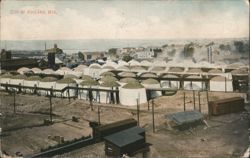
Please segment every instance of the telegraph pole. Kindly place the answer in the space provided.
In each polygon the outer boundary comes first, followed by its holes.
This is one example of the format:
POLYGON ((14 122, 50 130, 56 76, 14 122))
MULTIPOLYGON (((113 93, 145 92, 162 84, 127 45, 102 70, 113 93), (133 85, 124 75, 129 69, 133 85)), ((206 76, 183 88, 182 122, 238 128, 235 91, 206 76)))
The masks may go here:
POLYGON ((207 101, 208 111, 208 118, 210 118, 211 111, 209 105, 209 98, 208 89, 206 92, 207 101))
POLYGON ((153 129, 154 134, 155 132, 155 128, 154 115, 154 99, 152 99, 152 115, 153 129))
POLYGON ((184 111, 186 111, 186 103, 185 98, 186 100, 185 95, 185 91, 184 93, 183 101, 184 103, 184 111))
POLYGON ((195 109, 195 91, 193 89, 193 99, 194 111, 195 109))
POLYGON ((50 121, 52 124, 52 90, 51 90, 49 98, 50 104, 50 121))
POLYGON ((199 107, 199 112, 201 112, 201 108, 200 97, 200 91, 198 91, 198 95, 199 107))
POLYGON ((137 122, 138 120, 137 125, 140 126, 139 113, 140 109, 139 108, 139 99, 137 97, 136 101, 137 103, 137 122))
POLYGON ((98 124, 101 125, 100 114, 100 106, 98 104, 98 124))
POLYGON ((14 104, 13 102, 14 110, 14 115, 16 112, 16 95, 15 97, 16 94, 15 89, 13 94, 14 100, 14 104))

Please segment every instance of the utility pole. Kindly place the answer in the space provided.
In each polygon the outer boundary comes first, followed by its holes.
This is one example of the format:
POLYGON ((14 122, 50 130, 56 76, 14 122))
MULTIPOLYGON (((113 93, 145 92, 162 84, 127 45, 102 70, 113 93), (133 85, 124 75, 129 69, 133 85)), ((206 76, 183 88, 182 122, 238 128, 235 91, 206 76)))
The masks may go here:
POLYGON ((100 106, 98 104, 98 124, 101 125, 100 114, 100 106))
POLYGON ((51 89, 49 98, 50 104, 50 121, 52 124, 52 91, 51 89))
POLYGON ((209 98, 208 89, 206 92, 207 101, 208 111, 208 118, 210 118, 211 110, 210 109, 209 102, 209 98))
POLYGON ((185 95, 185 91, 184 94, 182 95, 184 95, 183 99, 184 105, 184 111, 186 111, 186 103, 185 98, 186 100, 185 95))
POLYGON ((13 94, 14 100, 14 104, 13 102, 14 110, 14 115, 16 112, 16 94, 15 89, 13 94))
POLYGON ((92 98, 93 100, 92 90, 89 90, 89 100, 91 108, 92 112, 93 111, 93 107, 92 98))
POLYGON ((148 105, 148 112, 150 109, 149 100, 147 101, 148 105))
POLYGON ((193 99, 194 111, 195 109, 195 91, 193 89, 193 99))
POLYGON ((138 98, 136 99, 137 105, 137 125, 140 126, 139 113, 140 109, 139 108, 139 99, 138 98))
POLYGON ((199 112, 201 112, 201 108, 200 97, 200 91, 198 91, 198 95, 199 107, 199 112))
POLYGON ((153 129, 154 134, 155 132, 155 128, 154 115, 154 99, 152 99, 152 115, 153 129))
POLYGON ((68 87, 67 92, 69 102, 70 104, 70 96, 69 89, 68 87))

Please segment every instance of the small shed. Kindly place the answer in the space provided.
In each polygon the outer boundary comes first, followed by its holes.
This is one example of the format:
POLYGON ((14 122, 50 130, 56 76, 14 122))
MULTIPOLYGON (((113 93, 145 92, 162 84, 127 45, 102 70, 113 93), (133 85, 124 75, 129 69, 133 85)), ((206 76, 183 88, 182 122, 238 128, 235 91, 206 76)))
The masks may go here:
POLYGON ((146 143, 145 133, 145 129, 144 129, 140 127, 137 126, 130 128, 113 134, 108 136, 104 137, 105 143, 105 152, 106 156, 115 157, 120 157, 124 154, 128 155, 129 156, 133 156, 138 153, 145 153, 149 151, 149 145, 150 144, 146 143))

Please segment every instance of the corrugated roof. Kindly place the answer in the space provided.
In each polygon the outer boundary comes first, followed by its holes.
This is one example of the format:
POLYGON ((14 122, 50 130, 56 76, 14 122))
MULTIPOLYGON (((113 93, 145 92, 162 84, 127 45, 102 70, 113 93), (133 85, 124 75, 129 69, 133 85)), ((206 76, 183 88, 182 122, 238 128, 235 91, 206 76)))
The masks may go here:
POLYGON ((134 82, 130 82, 123 86, 123 88, 128 89, 137 89, 144 88, 143 84, 142 86, 138 81, 134 82))
POLYGON ((159 84, 159 82, 157 80, 153 79, 150 78, 150 79, 143 80, 142 83, 143 84, 159 84))

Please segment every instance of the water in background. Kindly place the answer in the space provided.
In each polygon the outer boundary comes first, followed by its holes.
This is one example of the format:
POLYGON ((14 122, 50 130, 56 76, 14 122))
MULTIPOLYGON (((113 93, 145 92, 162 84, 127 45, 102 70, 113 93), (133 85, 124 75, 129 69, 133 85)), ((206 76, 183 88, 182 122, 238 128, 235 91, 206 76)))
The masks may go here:
POLYGON ((178 40, 157 39, 153 40, 149 39, 142 40, 140 39, 136 40, 132 39, 131 40, 127 39, 87 39, 85 40, 36 40, 14 41, 1 41, 0 45, 1 49, 16 50, 44 50, 45 48, 45 42, 46 44, 46 48, 52 48, 55 42, 57 44, 59 48, 63 49, 64 51, 65 52, 69 54, 73 53, 77 53, 79 51, 105 51, 111 48, 115 48, 134 47, 140 47, 157 46, 161 46, 170 42, 174 43, 178 43, 182 41, 178 40))

